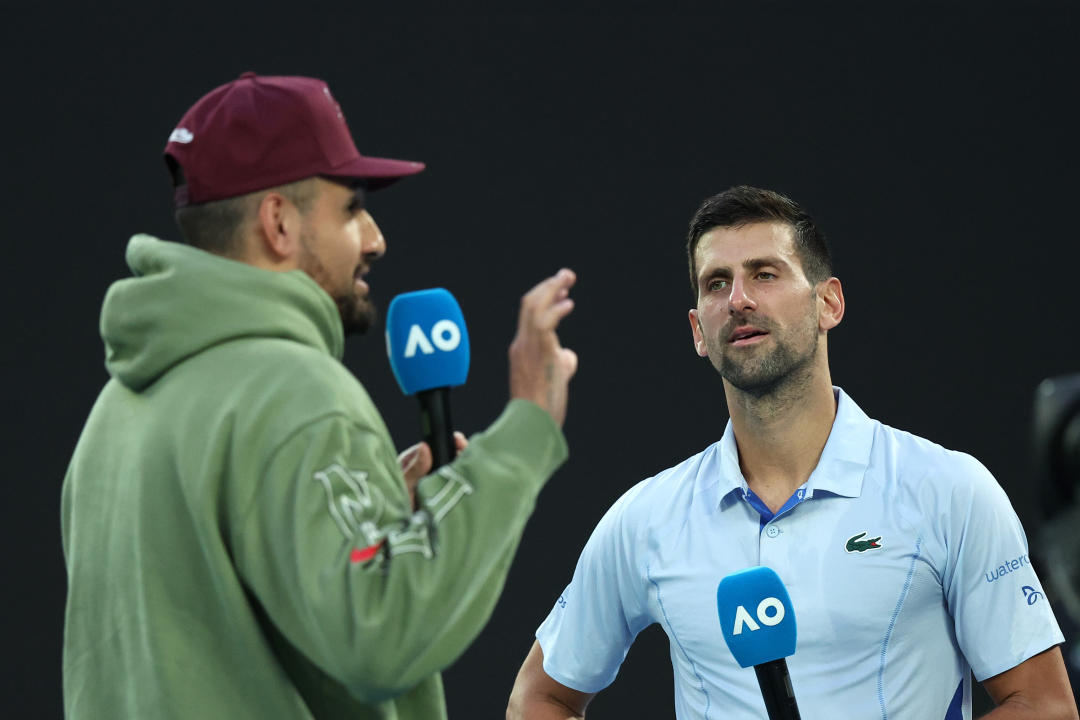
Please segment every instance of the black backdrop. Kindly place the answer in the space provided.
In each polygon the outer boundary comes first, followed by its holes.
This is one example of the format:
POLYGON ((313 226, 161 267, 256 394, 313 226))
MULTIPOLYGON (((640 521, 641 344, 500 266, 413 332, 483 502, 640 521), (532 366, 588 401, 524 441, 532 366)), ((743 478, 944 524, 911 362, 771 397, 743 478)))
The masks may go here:
MULTIPOLYGON (((390 244, 369 280, 383 306, 399 291, 442 285, 457 295, 471 328, 474 358, 468 385, 455 392, 455 419, 466 432, 481 429, 498 413, 506 395, 505 349, 513 333, 518 296, 535 281, 564 265, 578 271, 577 308, 560 334, 581 355, 566 428, 572 457, 543 493, 492 621, 471 649, 446 674, 451 717, 498 717, 533 632, 568 579, 580 548, 600 515, 625 488, 718 439, 726 419, 718 377, 693 353, 685 317, 690 300, 682 247, 686 221, 703 197, 738 182, 787 192, 814 212, 830 237, 849 306, 845 321, 830 337, 834 378, 874 417, 978 456, 1003 483, 1032 536, 1039 519, 1028 461, 1031 394, 1040 378, 1080 370, 1075 332, 1077 252, 1075 243, 1077 4, 818 3, 717 1, 709 3, 621 2, 604 8, 546 3, 514 8, 358 2, 299 7, 130 3, 131 8, 4 7, 3 199, 5 248, 16 260, 5 286, 5 446, 10 463, 4 488, 4 668, 10 717, 58 717, 64 580, 58 517, 60 481, 82 423, 106 375, 96 321, 107 284, 126 273, 122 252, 128 235, 142 230, 175 239, 161 149, 176 120, 199 95, 243 72, 316 75, 329 81, 364 153, 425 160, 430 170, 374 197, 370 205, 390 244)), ((665 717, 674 713, 666 639, 655 627, 642 634, 615 684, 594 701, 591 717, 665 717)), ((370 390, 401 448, 418 435, 414 402, 398 394, 378 332, 349 341, 346 362, 370 390)))

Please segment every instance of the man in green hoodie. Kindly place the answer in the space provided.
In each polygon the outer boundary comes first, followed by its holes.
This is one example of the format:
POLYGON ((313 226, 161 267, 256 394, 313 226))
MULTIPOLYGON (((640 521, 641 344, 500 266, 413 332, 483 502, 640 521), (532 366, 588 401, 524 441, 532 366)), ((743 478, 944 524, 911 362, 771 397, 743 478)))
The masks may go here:
POLYGON ((184 244, 136 234, 127 247, 132 276, 111 286, 102 309, 101 327, 110 379, 92 409, 64 480, 61 513, 68 580, 63 666, 67 718, 443 718, 446 712, 439 672, 464 651, 489 618, 539 489, 567 456, 561 426, 577 357, 559 344, 556 326, 572 309, 573 272, 563 269, 525 294, 510 352, 510 402, 491 426, 467 443, 459 435, 457 459, 432 474, 431 450, 423 443, 398 458, 384 422, 363 388, 341 363, 345 333, 367 329, 375 316, 363 275, 385 251, 385 241, 364 205, 364 194, 424 168, 422 164, 359 155, 338 106, 324 82, 309 78, 245 75, 203 97, 185 115, 165 146, 184 244))

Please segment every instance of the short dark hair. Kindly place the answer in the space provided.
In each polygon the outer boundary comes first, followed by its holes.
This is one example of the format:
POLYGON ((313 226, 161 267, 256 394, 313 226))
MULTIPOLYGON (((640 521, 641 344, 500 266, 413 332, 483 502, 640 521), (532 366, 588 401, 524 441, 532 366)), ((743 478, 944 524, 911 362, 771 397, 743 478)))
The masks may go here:
POLYGON ((240 251, 240 229, 251 205, 251 199, 248 195, 216 201, 185 206, 176 210, 174 216, 183 238, 186 243, 203 250, 225 256, 234 256, 240 251))
POLYGON ((786 224, 794 229, 795 247, 805 275, 813 285, 832 276, 832 264, 829 249, 824 235, 818 228, 812 217, 796 203, 780 193, 744 185, 739 185, 707 198, 693 216, 689 225, 687 251, 692 289, 696 298, 698 291, 695 256, 696 247, 702 235, 716 227, 737 228, 760 222, 777 222, 786 224))
MULTIPOLYGON (((204 250, 227 257, 234 257, 240 253, 241 231, 245 221, 255 209, 259 200, 266 192, 275 191, 286 197, 300 209, 301 213, 306 213, 314 197, 314 183, 308 178, 278 187, 269 188, 238 196, 179 208, 175 212, 174 217, 186 243, 204 250)), ((182 173, 174 173, 174 178, 183 179, 182 173)))

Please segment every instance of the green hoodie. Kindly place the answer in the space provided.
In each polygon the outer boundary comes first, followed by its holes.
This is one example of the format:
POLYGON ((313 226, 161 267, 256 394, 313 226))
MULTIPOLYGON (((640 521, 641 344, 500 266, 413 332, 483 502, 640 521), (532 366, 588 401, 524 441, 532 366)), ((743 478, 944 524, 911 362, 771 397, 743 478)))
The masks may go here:
POLYGON ((464 651, 489 618, 539 490, 567 453, 561 431, 538 406, 518 399, 452 463, 422 481, 416 490, 421 509, 413 511, 389 433, 364 389, 340 362, 344 336, 335 303, 304 272, 271 272, 140 234, 128 246, 127 259, 135 277, 115 282, 104 301, 101 324, 111 378, 93 407, 68 469, 62 495, 63 543, 69 582, 63 656, 65 710, 68 718, 230 718, 443 718, 446 714, 439 672, 464 651))

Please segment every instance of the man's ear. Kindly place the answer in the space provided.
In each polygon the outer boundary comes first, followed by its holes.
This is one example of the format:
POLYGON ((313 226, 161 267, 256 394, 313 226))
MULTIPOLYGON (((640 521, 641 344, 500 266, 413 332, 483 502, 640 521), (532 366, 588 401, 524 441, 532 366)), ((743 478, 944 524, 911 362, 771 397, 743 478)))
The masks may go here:
POLYGON ((707 345, 705 344, 703 332, 698 318, 696 309, 690 309, 688 313, 688 317, 691 327, 695 350, 700 357, 707 357, 708 354, 707 345))
POLYGON ((298 255, 300 248, 300 235, 303 218, 297 206, 280 193, 271 191, 264 194, 259 201, 256 216, 256 234, 261 245, 260 251, 274 263, 287 262, 298 255))
POLYGON ((837 277, 831 277, 819 285, 818 292, 822 305, 822 309, 819 319, 819 327, 821 331, 827 331, 837 326, 842 320, 845 309, 845 302, 841 283, 837 277))

